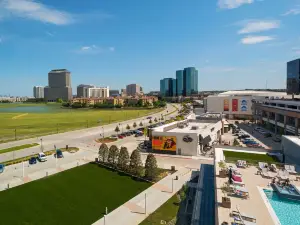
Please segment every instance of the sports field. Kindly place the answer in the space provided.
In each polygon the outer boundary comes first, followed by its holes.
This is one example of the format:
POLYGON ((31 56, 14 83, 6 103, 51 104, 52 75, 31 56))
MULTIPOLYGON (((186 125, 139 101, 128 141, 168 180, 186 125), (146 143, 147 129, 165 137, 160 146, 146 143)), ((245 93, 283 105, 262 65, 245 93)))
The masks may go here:
POLYGON ((29 104, 31 105, 24 104, 20 105, 14 104, 0 104, 0 142, 8 140, 21 139, 37 136, 68 131, 83 128, 91 127, 135 118, 159 111, 162 109, 157 109, 149 110, 151 109, 131 110, 110 110, 102 109, 104 110, 94 109, 62 109, 56 105, 49 106, 40 104, 29 104))
POLYGON ((109 212, 126 202, 150 186, 150 183, 134 180, 130 177, 125 175, 119 175, 118 173, 102 168, 95 164, 88 164, 73 169, 62 172, 44 179, 35 181, 4 191, 0 192, 0 224, 21 225, 19 224, 42 225, 64 225, 68 224, 77 225, 89 225, 103 217, 105 211, 105 207, 108 207, 109 212))

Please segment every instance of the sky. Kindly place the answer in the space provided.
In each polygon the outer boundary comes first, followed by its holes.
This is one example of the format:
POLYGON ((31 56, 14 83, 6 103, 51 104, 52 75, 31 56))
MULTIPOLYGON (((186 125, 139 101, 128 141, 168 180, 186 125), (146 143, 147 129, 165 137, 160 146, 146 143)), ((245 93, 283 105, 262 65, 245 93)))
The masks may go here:
POLYGON ((73 92, 75 95, 77 84, 93 84, 97 86, 108 86, 112 89, 120 89, 131 83, 138 83, 144 88, 145 92, 159 90, 159 80, 166 77, 175 77, 175 71, 187 67, 196 67, 199 72, 199 90, 227 90, 251 88, 286 88, 286 62, 300 57, 300 0, 162 0, 87 0, 83 1, 65 0, 0 0, 0 95, 32 96, 32 88, 36 85, 46 86, 48 81, 48 72, 52 69, 66 68, 71 71, 73 92))

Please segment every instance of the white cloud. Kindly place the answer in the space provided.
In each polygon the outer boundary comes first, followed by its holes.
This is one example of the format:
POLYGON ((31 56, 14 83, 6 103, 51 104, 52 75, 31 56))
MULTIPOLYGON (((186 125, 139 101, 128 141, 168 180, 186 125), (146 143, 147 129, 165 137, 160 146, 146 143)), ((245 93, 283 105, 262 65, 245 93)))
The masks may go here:
POLYGON ((244 44, 255 44, 262 43, 262 42, 274 40, 274 38, 270 36, 248 36, 246 37, 241 39, 241 43, 244 44))
POLYGON ((240 34, 244 34, 255 33, 269 30, 279 28, 280 26, 280 21, 276 20, 267 20, 255 21, 251 20, 253 21, 248 21, 243 27, 242 29, 237 32, 240 34))
POLYGON ((2 8, 7 11, 10 15, 16 16, 24 18, 31 19, 47 23, 49 23, 57 25, 64 25, 69 24, 73 22, 73 18, 72 15, 66 12, 58 10, 40 3, 33 0, 0 0, 0 8, 2 8))
POLYGON ((283 14, 281 15, 284 16, 292 15, 296 15, 300 14, 300 5, 296 5, 298 6, 295 6, 295 8, 289 10, 283 14))
POLYGON ((85 51, 90 50, 92 48, 89 46, 84 46, 80 48, 82 49, 80 50, 85 51))
POLYGON ((219 0, 218 3, 218 7, 224 9, 230 9, 237 8, 245 4, 250 4, 254 2, 254 0, 219 0))
POLYGON ((100 47, 95 45, 91 45, 89 46, 84 46, 80 47, 80 49, 75 51, 76 53, 83 54, 97 54, 109 52, 114 52, 115 50, 115 48, 113 47, 100 47))
POLYGON ((53 37, 54 35, 54 33, 52 32, 46 31, 45 33, 49 36, 53 37))

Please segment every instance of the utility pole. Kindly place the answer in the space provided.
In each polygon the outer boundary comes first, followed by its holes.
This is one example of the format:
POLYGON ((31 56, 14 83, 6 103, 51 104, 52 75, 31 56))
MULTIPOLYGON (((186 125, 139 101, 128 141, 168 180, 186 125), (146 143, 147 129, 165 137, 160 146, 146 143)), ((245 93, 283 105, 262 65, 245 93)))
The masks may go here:
POLYGON ((17 132, 16 134, 17 130, 18 129, 14 129, 15 135, 15 140, 17 140, 17 132))

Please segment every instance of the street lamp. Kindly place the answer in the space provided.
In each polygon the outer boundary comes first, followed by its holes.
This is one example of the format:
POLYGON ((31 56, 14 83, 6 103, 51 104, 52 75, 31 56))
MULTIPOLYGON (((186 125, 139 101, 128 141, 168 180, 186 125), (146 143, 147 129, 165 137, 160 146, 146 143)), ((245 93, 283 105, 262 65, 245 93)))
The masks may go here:
POLYGON ((104 127, 102 127, 103 133, 103 140, 104 138, 104 127))
POLYGON ((41 150, 43 153, 43 139, 42 138, 40 139, 41 143, 41 150))

